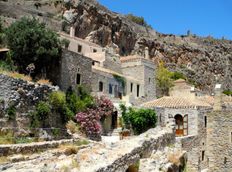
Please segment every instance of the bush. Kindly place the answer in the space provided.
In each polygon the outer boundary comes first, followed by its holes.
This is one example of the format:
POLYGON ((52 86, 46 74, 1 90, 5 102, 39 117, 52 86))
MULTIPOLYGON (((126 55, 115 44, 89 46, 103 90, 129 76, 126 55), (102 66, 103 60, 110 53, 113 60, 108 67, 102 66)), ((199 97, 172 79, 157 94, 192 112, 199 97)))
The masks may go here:
POLYGON ((124 124, 127 129, 130 129, 130 125, 131 126, 135 134, 140 134, 148 130, 148 129, 156 127, 157 117, 155 112, 153 111, 155 110, 147 109, 138 109, 129 108, 127 111, 127 109, 124 105, 120 105, 120 107, 122 111, 122 116, 124 124))
POLYGON ((120 104, 120 108, 122 112, 122 126, 123 124, 122 128, 126 128, 129 129, 130 127, 130 123, 129 116, 128 115, 126 106, 124 104, 120 104))
POLYGON ((36 114, 39 120, 42 121, 46 121, 44 120, 48 119, 50 112, 51 114, 51 109, 48 103, 43 101, 41 101, 37 104, 36 109, 36 114))
POLYGON ((224 94, 228 96, 232 96, 232 91, 230 90, 224 90, 223 93, 224 94))
POLYGON ((127 18, 137 24, 145 27, 152 28, 151 26, 147 24, 147 23, 143 17, 139 17, 132 14, 127 14, 126 17, 127 18))
POLYGON ((15 120, 16 116, 16 108, 14 106, 10 106, 7 110, 8 119, 11 120, 15 120))
POLYGON ((153 111, 155 110, 147 109, 141 109, 137 110, 130 108, 128 113, 130 121, 132 128, 135 133, 136 134, 140 134, 148 130, 148 129, 156 127, 157 117, 155 112, 153 111))
POLYGON ((50 94, 49 101, 53 108, 59 111, 61 111, 65 108, 66 104, 66 100, 65 93, 64 93, 60 91, 56 91, 54 92, 53 92, 50 94))
POLYGON ((171 79, 175 80, 182 79, 186 79, 186 77, 184 76, 185 75, 179 72, 172 72, 171 77, 171 79))
POLYGON ((79 130, 80 126, 76 125, 78 124, 71 120, 67 122, 69 123, 66 124, 66 128, 73 134, 79 132, 80 128, 79 130))
POLYGON ((87 108, 87 110, 82 112, 77 113, 76 117, 77 121, 80 125, 81 130, 88 136, 94 136, 99 137, 101 133, 102 129, 100 123, 100 119, 112 114, 113 113, 113 109, 114 107, 111 101, 108 99, 104 97, 102 97, 100 98, 95 100, 96 104, 97 105, 90 108, 87 108))

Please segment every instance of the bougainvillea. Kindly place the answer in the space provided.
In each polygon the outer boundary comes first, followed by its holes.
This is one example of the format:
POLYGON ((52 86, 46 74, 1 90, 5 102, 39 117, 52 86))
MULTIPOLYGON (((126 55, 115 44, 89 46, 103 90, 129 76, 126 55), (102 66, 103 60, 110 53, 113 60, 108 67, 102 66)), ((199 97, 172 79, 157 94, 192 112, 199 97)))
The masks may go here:
POLYGON ((79 112, 76 116, 78 124, 79 123, 80 123, 81 129, 85 132, 87 136, 93 136, 97 137, 100 136, 102 129, 100 123, 100 119, 107 116, 112 114, 113 112, 114 107, 113 104, 108 98, 104 97, 99 97, 101 98, 95 98, 95 106, 92 107, 83 112, 79 112))

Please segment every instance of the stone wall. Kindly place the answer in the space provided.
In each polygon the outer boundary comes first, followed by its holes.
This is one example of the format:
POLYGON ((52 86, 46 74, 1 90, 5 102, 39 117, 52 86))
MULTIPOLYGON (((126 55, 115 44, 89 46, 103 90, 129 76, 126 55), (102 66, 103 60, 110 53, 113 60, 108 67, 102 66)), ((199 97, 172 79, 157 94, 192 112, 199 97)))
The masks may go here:
MULTIPOLYGON (((0 118, 2 118, 6 117, 7 113, 6 112, 9 107, 15 107, 16 109, 16 114, 19 118, 23 116, 29 112, 29 111, 33 110, 35 105, 40 101, 46 100, 48 95, 48 94, 57 89, 56 87, 51 86, 47 85, 43 85, 31 82, 30 82, 20 79, 13 78, 6 75, 0 74, 0 98, 1 102, 0 111, 0 118)), ((3 127, 3 125, 0 126, 3 127)))
MULTIPOLYGON (((126 171, 128 168, 130 166, 137 163, 141 158, 145 158, 149 157, 153 151, 159 150, 163 150, 166 146, 171 145, 175 143, 175 136, 173 128, 173 124, 170 124, 163 128, 157 127, 158 128, 151 129, 144 133, 138 136, 123 140, 109 147, 103 149, 99 149, 93 152, 86 150, 87 152, 91 152, 91 155, 85 155, 86 158, 84 162, 80 158, 79 171, 86 171, 109 172, 119 172, 126 171)), ((84 154, 81 151, 80 154, 84 154)))
POLYGON ((7 156, 19 153, 22 154, 30 153, 31 154, 36 152, 53 148, 57 148, 59 145, 64 144, 69 144, 74 142, 77 140, 71 139, 66 139, 62 140, 56 141, 38 142, 36 143, 18 144, 4 145, 0 145, 0 156, 7 156))
POLYGON ((232 170, 232 118, 232 111, 225 111, 221 112, 217 111, 208 114, 207 140, 207 151, 209 167, 209 172, 231 172, 232 170))
POLYGON ((57 75, 61 76, 59 78, 58 84, 61 90, 66 91, 71 85, 74 90, 77 86, 77 74, 80 74, 81 80, 81 85, 83 85, 87 88, 91 90, 92 69, 92 60, 89 58, 79 54, 63 49, 63 52, 60 67, 59 74, 57 75))

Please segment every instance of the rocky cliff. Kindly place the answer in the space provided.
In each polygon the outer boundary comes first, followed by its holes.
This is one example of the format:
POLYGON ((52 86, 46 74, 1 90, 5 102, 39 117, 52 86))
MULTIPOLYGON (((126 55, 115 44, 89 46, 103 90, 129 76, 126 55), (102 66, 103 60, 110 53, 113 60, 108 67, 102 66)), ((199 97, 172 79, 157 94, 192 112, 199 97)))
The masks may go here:
POLYGON ((191 34, 179 36, 175 35, 167 35, 159 33, 154 30, 139 25, 129 20, 124 16, 110 11, 94 0, 54 0, 56 1, 43 0, 39 1, 35 0, 28 1, 24 0, 0 0, 0 13, 3 17, 5 22, 11 21, 25 15, 35 16, 46 22, 49 26, 55 30, 63 30, 67 32, 69 31, 70 26, 75 26, 76 32, 76 36, 96 43, 102 46, 114 47, 115 50, 121 55, 125 55, 137 53, 143 55, 145 47, 149 47, 150 58, 156 62, 159 60, 163 60, 170 69, 174 71, 179 71, 186 75, 190 81, 194 82, 198 87, 208 92, 210 92, 214 86, 217 77, 223 85, 224 89, 232 89, 232 41, 222 39, 218 40, 211 37, 199 37, 191 34))

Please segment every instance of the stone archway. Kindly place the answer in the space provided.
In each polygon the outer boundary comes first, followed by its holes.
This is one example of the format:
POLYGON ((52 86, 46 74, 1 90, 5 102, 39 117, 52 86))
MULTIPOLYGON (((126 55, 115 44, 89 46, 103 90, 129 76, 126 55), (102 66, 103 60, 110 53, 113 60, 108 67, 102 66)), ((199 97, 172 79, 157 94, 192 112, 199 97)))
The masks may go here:
POLYGON ((175 115, 174 119, 175 117, 176 131, 176 136, 179 137, 184 135, 184 122, 183 117, 179 114, 175 115))

